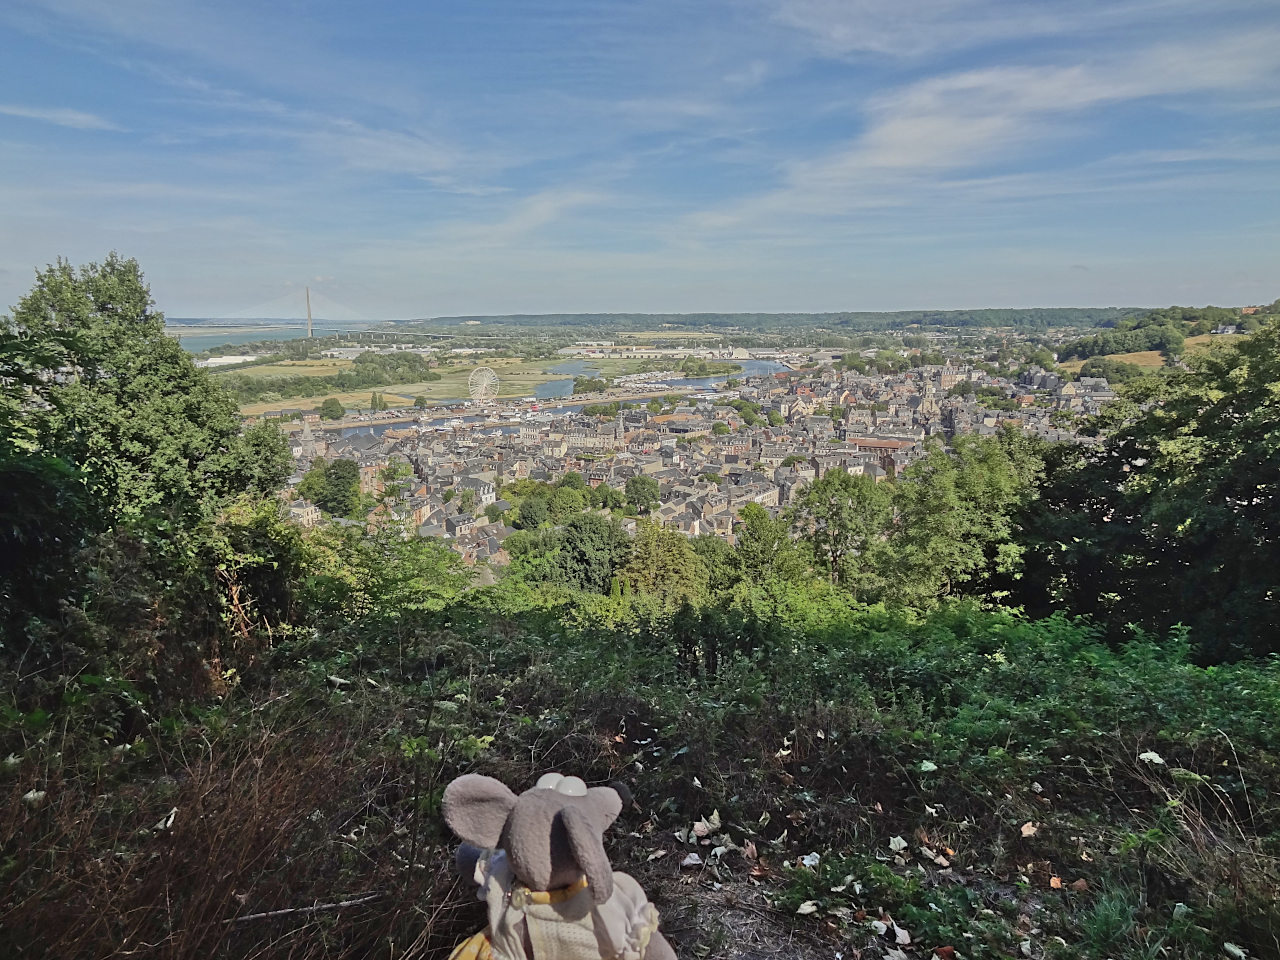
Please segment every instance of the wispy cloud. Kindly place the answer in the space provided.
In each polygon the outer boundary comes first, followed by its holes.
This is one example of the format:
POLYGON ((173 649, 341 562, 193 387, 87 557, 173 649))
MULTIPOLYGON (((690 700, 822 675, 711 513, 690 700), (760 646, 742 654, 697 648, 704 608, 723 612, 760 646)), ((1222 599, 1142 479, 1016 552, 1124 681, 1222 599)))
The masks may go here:
POLYGON ((1211 15, 1218 18, 1231 11, 1259 6, 1251 0, 1216 0, 1211 8, 1196 0, 1038 0, 1032 4, 1021 0, 770 0, 776 20, 800 31, 823 54, 834 56, 861 54, 914 57, 1011 41, 1023 42, 1037 38, 1074 36, 1118 30, 1139 23, 1160 22, 1211 15))
POLYGON ((122 128, 108 120, 94 114, 67 108, 47 108, 4 104, 0 104, 0 114, 47 123, 67 128, 81 130, 118 131, 122 128))
POLYGON ((841 216, 853 211, 902 206, 947 185, 953 177, 969 178, 985 165, 1007 162, 1033 148, 1051 148, 1065 142, 1091 112, 1115 104, 1151 98, 1176 97, 1185 108, 1188 97, 1264 89, 1276 83, 1280 68, 1273 55, 1280 33, 1268 31, 1203 39, 1195 44, 1159 45, 1126 54, 1068 65, 1004 66, 955 72, 929 77, 872 98, 864 108, 865 127, 859 136, 820 156, 787 164, 782 186, 754 198, 694 217, 695 224, 717 230, 780 217, 841 216))

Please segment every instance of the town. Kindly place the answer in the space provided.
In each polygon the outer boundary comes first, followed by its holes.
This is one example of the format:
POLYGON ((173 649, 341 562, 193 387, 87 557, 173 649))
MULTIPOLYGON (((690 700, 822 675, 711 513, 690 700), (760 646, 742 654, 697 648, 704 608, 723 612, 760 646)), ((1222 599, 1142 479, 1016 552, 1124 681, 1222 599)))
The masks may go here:
POLYGON ((733 544, 740 511, 752 502, 779 516, 812 480, 835 470, 886 481, 926 452, 926 445, 966 434, 990 435, 1009 427, 1052 441, 1091 442, 1072 429, 1077 418, 1095 414, 1116 395, 1104 377, 1082 377, 1074 382, 1033 364, 1014 377, 963 361, 915 366, 894 374, 842 369, 840 354, 798 349, 793 359, 809 359, 812 368, 726 380, 718 389, 627 403, 645 383, 625 382, 593 404, 543 410, 532 400, 447 410, 448 421, 433 412, 388 409, 375 417, 400 422, 379 427, 326 429, 318 413, 302 413, 302 427, 290 440, 296 470, 283 491, 291 518, 305 527, 322 523, 322 509, 299 492, 315 465, 346 459, 358 465, 360 492, 371 507, 365 518, 338 517, 332 522, 373 527, 392 522, 422 537, 441 537, 468 564, 497 575, 511 560, 503 542, 531 519, 520 515, 521 501, 533 484, 569 484, 585 492, 573 507, 618 514, 625 529, 634 535, 639 513, 688 536, 713 535, 733 544))

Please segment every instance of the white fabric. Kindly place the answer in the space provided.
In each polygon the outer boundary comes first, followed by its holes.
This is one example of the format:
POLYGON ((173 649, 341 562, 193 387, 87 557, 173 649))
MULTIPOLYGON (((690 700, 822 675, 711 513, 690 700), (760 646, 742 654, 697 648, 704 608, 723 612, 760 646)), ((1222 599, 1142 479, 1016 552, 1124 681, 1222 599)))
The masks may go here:
POLYGON ((529 901, 526 889, 515 877, 506 854, 499 849, 479 858, 474 877, 479 886, 478 898, 488 903, 489 933, 496 960, 642 960, 658 923, 658 914, 635 879, 622 872, 614 872, 614 893, 606 903, 595 905, 588 887, 559 903, 540 904, 529 901), (533 952, 526 953, 526 935, 533 952))

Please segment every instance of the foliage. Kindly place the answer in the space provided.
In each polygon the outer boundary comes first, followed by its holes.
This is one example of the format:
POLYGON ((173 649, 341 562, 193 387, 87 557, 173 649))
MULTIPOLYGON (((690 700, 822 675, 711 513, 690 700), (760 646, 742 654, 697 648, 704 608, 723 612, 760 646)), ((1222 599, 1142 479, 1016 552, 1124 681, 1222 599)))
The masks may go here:
POLYGON ((621 580, 633 591, 657 596, 667 602, 698 599, 706 592, 708 572, 687 537, 676 530, 668 529, 653 521, 641 521, 631 551, 630 559, 620 573, 621 580))
POLYGON ((357 356, 348 370, 321 376, 256 377, 232 372, 217 374, 217 382, 238 401, 244 403, 265 401, 270 396, 281 398, 311 398, 334 393, 353 392, 372 387, 438 381, 443 376, 431 369, 431 362, 419 354, 406 351, 389 353, 366 352, 357 356))
POLYGON ((1280 569, 1280 468, 1275 449, 1280 432, 1280 323, 1270 319, 1252 337, 1190 357, 1190 369, 1135 381, 1124 388, 1124 400, 1109 406, 1095 426, 1104 433, 1102 445, 1089 451, 1063 450, 1056 455, 1042 506, 1029 515, 1027 542, 1039 557, 1035 578, 1028 583, 1024 599, 1038 609, 1056 601, 1112 621, 1138 622, 1160 631, 1180 622, 1191 627, 1206 655, 1217 659, 1246 651, 1273 652, 1278 649, 1271 625, 1276 620, 1276 571, 1280 569))
POLYGON ((316 461, 299 484, 299 493, 329 514, 345 518, 355 511, 359 502, 360 490, 360 469, 355 461, 343 459, 328 461, 322 459, 316 461))
POLYGON ((321 404, 318 411, 321 417, 328 420, 339 420, 345 416, 346 412, 344 405, 335 397, 328 397, 321 404))
POLYGON ((279 467, 249 462, 263 451, 246 449, 240 438, 235 405, 164 330, 162 314, 156 312, 136 262, 111 255, 102 263, 75 269, 63 260, 39 273, 33 290, 20 300, 6 326, 11 335, 56 358, 57 366, 34 370, 49 384, 40 391, 49 402, 36 418, 37 434, 31 441, 45 456, 57 457, 74 467, 105 524, 138 521, 145 515, 162 512, 188 523, 207 513, 211 501, 235 492, 247 472, 279 467))
POLYGON ((796 542, 792 539, 789 524, 785 519, 771 517, 765 508, 755 503, 747 503, 741 510, 735 527, 737 576, 749 583, 759 583, 773 580, 794 581, 807 575, 808 565, 796 542))
POLYGON ((828 574, 833 584, 847 588, 855 598, 868 592, 879 593, 884 589, 879 577, 885 563, 882 557, 893 518, 893 497, 889 488, 866 476, 854 476, 843 470, 831 470, 804 488, 791 510, 790 518, 810 544, 815 557, 828 574))
POLYGON ((1025 549, 1017 540, 1015 515, 1035 494, 1034 482, 1043 466, 1034 444, 1010 428, 995 437, 965 436, 956 438, 951 455, 935 445, 924 457, 907 467, 895 489, 894 503, 898 519, 892 542, 893 595, 909 603, 926 603, 966 585, 976 586, 989 574, 1013 575, 1020 567, 1025 549))
POLYGON ((1104 356, 1105 357, 1093 357, 1085 361, 1079 372, 1078 377, 1101 377, 1107 379, 1111 384, 1116 385, 1122 384, 1146 375, 1148 371, 1134 364, 1128 363, 1104 356))
POLYGON ((657 480, 650 476, 643 474, 638 474, 627 479, 624 488, 624 494, 627 502, 639 511, 647 512, 653 509, 659 502, 660 486, 657 480))

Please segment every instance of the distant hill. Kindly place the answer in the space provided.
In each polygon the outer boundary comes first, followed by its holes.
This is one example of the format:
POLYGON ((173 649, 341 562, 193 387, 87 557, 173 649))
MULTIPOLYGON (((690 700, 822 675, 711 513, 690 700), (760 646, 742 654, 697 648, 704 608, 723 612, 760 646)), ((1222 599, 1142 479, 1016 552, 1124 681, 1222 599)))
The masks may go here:
POLYGON ((1085 328, 1107 326, 1144 314, 1149 308, 1133 307, 1057 308, 991 308, 960 310, 872 311, 820 313, 699 313, 663 314, 627 313, 539 314, 452 316, 396 321, 397 325, 448 326, 479 323, 485 325, 527 328, 546 327, 589 327, 595 329, 693 330, 766 332, 784 328, 810 327, 851 332, 904 329, 911 327, 963 328, 968 327, 1007 327, 1023 330, 1041 330, 1065 326, 1085 328))

